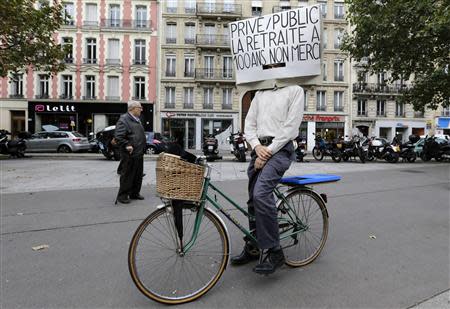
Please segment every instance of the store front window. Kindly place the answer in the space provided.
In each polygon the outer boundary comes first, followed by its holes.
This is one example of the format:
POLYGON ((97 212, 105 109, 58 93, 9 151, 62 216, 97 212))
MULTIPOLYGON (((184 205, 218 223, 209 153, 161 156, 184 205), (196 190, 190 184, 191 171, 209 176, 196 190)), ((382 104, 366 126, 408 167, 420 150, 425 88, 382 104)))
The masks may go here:
POLYGON ((317 122, 316 125, 316 135, 319 135, 328 141, 331 141, 341 137, 342 136, 344 136, 344 123, 336 122, 317 122))
POLYGON ((162 131, 163 135, 170 138, 175 141, 181 146, 186 149, 195 149, 195 119, 163 119, 162 127, 162 131))

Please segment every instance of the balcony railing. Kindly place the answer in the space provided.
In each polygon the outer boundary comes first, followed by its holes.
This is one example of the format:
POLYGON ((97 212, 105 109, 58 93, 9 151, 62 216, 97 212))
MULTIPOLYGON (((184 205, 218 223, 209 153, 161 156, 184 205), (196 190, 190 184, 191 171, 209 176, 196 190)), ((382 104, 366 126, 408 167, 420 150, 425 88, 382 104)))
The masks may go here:
POLYGON ((106 60, 106 64, 109 65, 120 65, 120 59, 116 59, 108 58, 106 60))
POLYGON ((185 11, 186 14, 194 14, 196 13, 196 9, 194 6, 193 8, 189 7, 185 7, 184 11, 185 11))
POLYGON ((61 94, 59 97, 59 99, 66 100, 74 99, 73 98, 73 96, 68 94, 61 94))
POLYGON ((74 26, 75 24, 74 20, 70 19, 66 19, 63 24, 63 26, 74 26))
POLYGON ((213 109, 213 104, 211 103, 203 103, 203 109, 213 109))
POLYGON ((195 72, 193 71, 185 71, 184 73, 184 77, 193 77, 195 76, 195 72))
POLYGON ((185 43, 186 44, 195 44, 196 42, 195 38, 186 38, 184 39, 185 43))
POLYGON ((233 71, 231 70, 219 70, 201 68, 195 70, 195 79, 212 80, 234 80, 233 71))
POLYGON ((83 26, 88 27, 98 27, 99 25, 98 21, 89 21, 85 20, 84 22, 83 20, 83 26))
POLYGON ((165 102, 165 108, 175 108, 175 103, 173 102, 165 102))
POLYGON ((131 29, 150 30, 151 28, 152 22, 149 20, 141 20, 121 19, 102 19, 100 23, 100 27, 106 29, 131 29))
POLYGON ((120 101, 120 96, 106 96, 106 100, 111 101, 120 101))
POLYGON ((395 116, 400 118, 404 118, 406 116, 405 112, 396 112, 395 116))
POLYGON ((64 63, 68 64, 72 64, 74 59, 72 58, 66 57, 68 58, 64 58, 64 63))
POLYGON ((89 58, 83 58, 83 63, 86 64, 97 64, 97 59, 89 58))
POLYGON ((136 65, 144 65, 146 64, 146 60, 144 59, 133 59, 133 64, 136 65))
POLYGON ((166 44, 175 44, 176 42, 176 38, 166 37, 166 44))
POLYGON ((20 98, 24 98, 24 95, 22 94, 11 94, 10 93, 9 98, 17 99, 20 98))
POLYGON ((345 19, 345 14, 341 13, 335 13, 334 16, 335 19, 345 19))
POLYGON ((178 7, 166 7, 166 13, 170 13, 174 14, 172 13, 177 13, 178 7))
POLYGON ((229 36, 225 35, 208 35, 202 34, 196 36, 196 44, 198 45, 212 47, 225 47, 229 48, 230 47, 230 43, 229 36))
POLYGON ((34 96, 36 97, 34 98, 39 99, 49 99, 49 94, 39 94, 34 96))
POLYGON ((414 113, 414 117, 417 118, 424 118, 424 112, 420 111, 415 111, 414 113))
POLYGON ((183 109, 193 109, 194 105, 193 103, 184 103, 183 107, 185 108, 183 109))
POLYGON ((387 93, 396 94, 401 93, 408 89, 408 85, 388 85, 384 84, 368 83, 354 83, 353 86, 353 92, 356 93, 387 93))
POLYGON ((146 100, 145 96, 133 96, 132 99, 134 100, 141 101, 145 101, 146 100))
POLYGON ((360 117, 367 117, 368 115, 367 111, 357 111, 357 116, 360 117))
POLYGON ((222 105, 222 109, 225 110, 230 110, 232 109, 232 105, 231 103, 229 104, 223 103, 222 105))
POLYGON ((197 15, 220 15, 221 17, 232 16, 242 16, 242 6, 239 4, 235 4, 229 3, 231 4, 207 3, 198 3, 197 6, 197 15))
POLYGON ((95 100, 98 98, 94 95, 85 95, 87 96, 83 96, 82 99, 85 100, 95 100))
POLYGON ((326 106, 322 106, 318 105, 320 106, 316 106, 316 111, 326 111, 326 106))
POLYGON ((334 106, 334 111, 336 112, 340 112, 344 111, 344 110, 343 106, 334 106))
POLYGON ((176 76, 176 72, 171 70, 167 70, 165 74, 166 77, 174 77, 176 76))
POLYGON ((378 116, 376 117, 386 117, 386 112, 384 111, 377 111, 376 115, 378 116))

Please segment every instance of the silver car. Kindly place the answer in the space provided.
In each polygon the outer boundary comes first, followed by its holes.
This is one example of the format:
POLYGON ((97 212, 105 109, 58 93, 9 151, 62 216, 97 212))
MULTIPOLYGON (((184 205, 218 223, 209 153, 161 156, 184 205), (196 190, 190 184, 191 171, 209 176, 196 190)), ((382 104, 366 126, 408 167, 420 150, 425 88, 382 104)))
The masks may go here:
POLYGON ((27 152, 57 152, 66 153, 82 151, 88 151, 91 147, 90 142, 89 144, 88 139, 81 134, 77 132, 65 131, 53 131, 51 132, 39 132, 32 135, 30 139, 26 140, 27 152))

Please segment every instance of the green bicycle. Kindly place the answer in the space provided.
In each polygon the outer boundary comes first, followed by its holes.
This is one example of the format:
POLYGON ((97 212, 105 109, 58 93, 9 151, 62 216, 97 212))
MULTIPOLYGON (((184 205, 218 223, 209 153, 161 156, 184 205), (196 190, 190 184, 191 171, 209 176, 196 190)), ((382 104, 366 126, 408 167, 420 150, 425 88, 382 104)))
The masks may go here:
MULTIPOLYGON (((208 292, 217 282, 223 273, 228 263, 230 251, 229 233, 223 220, 213 209, 217 210, 238 227, 247 238, 256 245, 256 239, 252 232, 243 227, 224 207, 217 199, 217 194, 247 217, 249 213, 218 188, 211 183, 211 165, 203 163, 206 169, 199 202, 186 201, 174 203, 168 198, 141 223, 135 232, 129 248, 128 263, 131 276, 138 289, 145 295, 155 301, 166 304, 179 304, 193 301, 208 292)), ((304 266, 315 260, 323 249, 328 233, 328 213, 326 207, 327 198, 325 194, 318 194, 308 185, 339 181, 341 176, 313 174, 300 176, 284 177, 275 191, 279 216, 280 240, 286 259, 286 264, 292 267, 304 266)))

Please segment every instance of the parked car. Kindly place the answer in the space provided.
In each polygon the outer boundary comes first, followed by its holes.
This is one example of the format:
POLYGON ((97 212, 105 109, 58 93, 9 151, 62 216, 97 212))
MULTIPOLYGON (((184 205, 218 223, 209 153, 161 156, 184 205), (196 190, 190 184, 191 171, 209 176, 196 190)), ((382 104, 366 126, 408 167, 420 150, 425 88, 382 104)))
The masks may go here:
POLYGON ((149 154, 158 154, 167 150, 170 143, 174 143, 173 141, 157 132, 145 132, 147 143, 146 153, 149 154))
POLYGON ((32 134, 30 138, 26 140, 27 152, 55 152, 65 153, 86 151, 90 150, 91 146, 86 137, 81 134, 77 132, 65 131, 53 131, 51 132, 40 132, 32 134))

